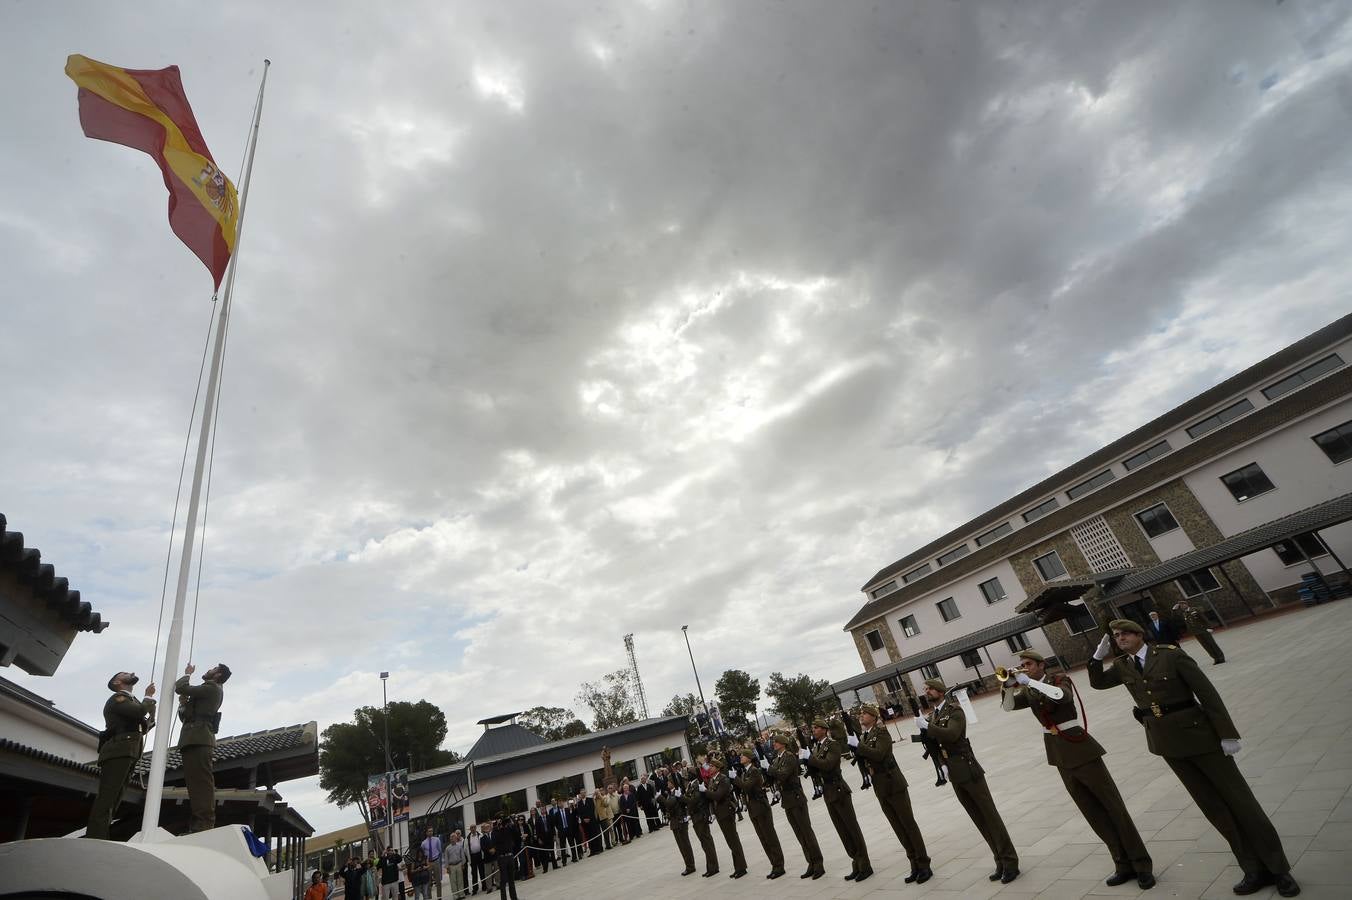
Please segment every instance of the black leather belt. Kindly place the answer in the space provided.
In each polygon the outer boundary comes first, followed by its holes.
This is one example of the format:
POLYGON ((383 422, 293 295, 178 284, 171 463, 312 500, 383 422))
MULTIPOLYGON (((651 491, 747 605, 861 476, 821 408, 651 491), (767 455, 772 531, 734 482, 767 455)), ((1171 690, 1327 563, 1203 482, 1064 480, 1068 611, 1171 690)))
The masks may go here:
POLYGON ((1192 701, 1181 701, 1176 703, 1166 704, 1153 704, 1145 708, 1136 707, 1133 711, 1139 721, 1147 715, 1157 718, 1180 711, 1196 708, 1196 703, 1192 701))

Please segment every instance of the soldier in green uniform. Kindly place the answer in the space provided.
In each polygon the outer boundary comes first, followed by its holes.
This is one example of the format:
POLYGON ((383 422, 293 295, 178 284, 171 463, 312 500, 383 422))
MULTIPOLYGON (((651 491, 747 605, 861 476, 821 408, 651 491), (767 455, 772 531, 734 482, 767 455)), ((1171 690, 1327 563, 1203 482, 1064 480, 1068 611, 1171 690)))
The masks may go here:
POLYGON ((816 745, 810 752, 806 749, 800 750, 799 758, 822 777, 824 796, 830 817, 845 850, 852 861, 852 871, 844 879, 857 882, 865 880, 873 874, 865 843, 852 802, 851 791, 845 782, 841 770, 843 743, 831 734, 827 720, 815 719, 812 726, 816 745))
POLYGON ((781 805, 804 855, 808 868, 799 878, 817 879, 824 875, 823 857, 815 833, 812 828, 807 806, 807 798, 802 788, 796 740, 787 732, 775 730, 770 739, 776 755, 766 770, 779 789, 781 797, 781 805))
POLYGON ((1135 702, 1134 716, 1144 726, 1149 752, 1162 756, 1209 821, 1228 842, 1245 876, 1232 890, 1244 896, 1274 884, 1282 897, 1296 896, 1301 890, 1292 876, 1279 836, 1232 757, 1240 750, 1239 735, 1218 692, 1191 657, 1172 644, 1145 645, 1142 627, 1127 618, 1110 621, 1111 638, 1105 634, 1088 664, 1091 685, 1098 690, 1124 685, 1135 702), (1114 643, 1123 653, 1105 665, 1114 643))
POLYGON ((939 742, 943 763, 955 794, 993 853, 996 869, 989 877, 990 881, 1012 882, 1019 874, 1017 854, 991 795, 981 767, 966 736, 966 716, 959 703, 947 695, 946 687, 939 678, 925 680, 926 696, 935 705, 929 717, 917 719, 918 725, 939 742))
POLYGON ((180 697, 178 713, 182 726, 178 746, 181 754, 183 771, 189 795, 191 813, 190 832, 213 829, 215 820, 213 753, 216 741, 215 736, 219 723, 219 710, 223 701, 223 684, 230 678, 231 670, 224 664, 219 664, 204 673, 202 684, 190 686, 190 677, 196 669, 190 662, 185 669, 185 674, 175 682, 175 692, 180 697))
POLYGON ((1150 855, 1102 758, 1105 754, 1104 748, 1079 725, 1073 685, 1065 674, 1047 674, 1044 656, 1033 650, 1024 650, 1017 655, 1024 660, 1021 670, 1004 682, 1002 689, 1002 706, 1007 711, 1030 709, 1044 732, 1044 744, 1048 764, 1056 767, 1069 794, 1095 833, 1105 844, 1115 865, 1115 873, 1106 879, 1107 886, 1116 886, 1135 879, 1143 890, 1155 885, 1150 855))
MULTIPOLYGON (((765 778, 760 767, 756 763, 755 750, 743 745, 738 749, 743 772, 732 780, 745 800, 748 814, 758 838, 772 866, 771 872, 765 877, 772 880, 785 875, 783 851, 775 830, 771 806, 765 794, 765 778)), ((768 770, 769 763, 761 759, 761 765, 768 770)))
POLYGON ((692 874, 695 870, 693 851, 688 834, 689 816, 683 800, 683 792, 674 774, 660 800, 684 864, 682 876, 692 874))
MULTIPOLYGON (((716 770, 707 785, 707 796, 712 805, 713 813, 732 855, 734 870, 730 877, 734 879, 738 879, 747 875, 747 866, 742 846, 736 828, 737 804, 732 792, 733 785, 725 771, 727 764, 725 756, 719 751, 712 751, 708 756, 708 762, 716 770)), ((701 790, 706 790, 705 786, 701 784, 701 790)))
POLYGON ((719 873, 719 865, 715 846, 712 838, 709 819, 711 814, 710 805, 706 796, 706 788, 696 767, 692 765, 686 768, 686 782, 683 799, 695 833, 705 857, 706 867, 702 877, 711 877, 719 873))
POLYGON ((1213 665, 1225 663, 1225 656, 1211 632, 1209 623, 1201 612, 1191 607, 1187 601, 1181 601, 1172 607, 1176 619, 1180 619, 1188 632, 1193 635, 1213 660, 1213 665))
POLYGON ((888 821, 906 852, 912 869, 904 882, 924 884, 932 877, 931 860, 927 853, 923 838, 914 817, 908 791, 908 784, 893 753, 891 733, 881 724, 878 706, 871 704, 864 704, 859 707, 858 716, 862 732, 859 737, 849 736, 846 742, 853 748, 856 755, 863 759, 872 782, 872 789, 888 821))
POLYGON ((103 711, 105 730, 100 736, 98 759, 100 770, 99 787, 91 810, 85 837, 108 840, 113 815, 119 804, 132 770, 143 753, 143 736, 153 727, 156 705, 154 683, 147 685, 144 701, 138 699, 130 692, 139 679, 133 672, 119 672, 110 679, 107 686, 113 693, 106 702, 103 711))

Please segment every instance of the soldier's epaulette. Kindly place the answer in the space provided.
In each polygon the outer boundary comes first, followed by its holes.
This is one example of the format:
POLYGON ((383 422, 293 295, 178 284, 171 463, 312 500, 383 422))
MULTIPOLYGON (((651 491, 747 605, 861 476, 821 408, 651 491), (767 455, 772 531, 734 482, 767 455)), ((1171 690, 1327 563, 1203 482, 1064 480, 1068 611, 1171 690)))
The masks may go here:
POLYGON ((125 695, 119 693, 114 696, 115 702, 125 702, 127 698, 125 695))
POLYGON ((1177 650, 1180 648, 1174 644, 1168 644, 1160 643, 1155 645, 1158 648, 1165 648, 1173 650, 1177 650))

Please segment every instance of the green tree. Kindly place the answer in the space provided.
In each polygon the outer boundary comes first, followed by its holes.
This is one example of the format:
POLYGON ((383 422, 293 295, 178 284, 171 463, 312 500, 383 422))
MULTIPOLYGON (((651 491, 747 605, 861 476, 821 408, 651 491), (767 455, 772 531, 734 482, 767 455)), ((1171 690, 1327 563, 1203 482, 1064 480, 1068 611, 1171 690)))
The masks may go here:
POLYGON ((756 705, 761 693, 759 681, 744 671, 735 669, 728 669, 720 676, 715 685, 715 690, 722 720, 728 730, 745 736, 748 730, 754 728, 754 719, 756 712, 756 705))
POLYGON ((577 697, 579 703, 590 708, 593 714, 593 730, 599 731, 639 721, 632 702, 631 671, 625 668, 604 675, 600 682, 584 682, 577 697))
POLYGON ((538 706, 521 713, 519 720, 522 726, 549 741, 555 741, 567 738, 576 737, 589 733, 589 729, 576 715, 572 709, 538 706))
MULTIPOLYGON (((383 708, 367 706, 354 710, 353 722, 337 723, 326 728, 321 735, 320 758, 320 787, 329 792, 327 800, 343 808, 365 797, 368 776, 386 771, 384 746, 385 722, 383 708)), ((394 768, 431 768, 460 761, 459 753, 439 748, 447 733, 446 717, 437 706, 425 700, 416 702, 398 701, 389 703, 390 755, 394 768)))
POLYGON ((820 702, 814 698, 830 688, 830 683, 825 680, 817 680, 801 673, 788 678, 778 671, 770 675, 764 692, 771 703, 771 710, 778 716, 796 725, 808 724, 816 717, 836 709, 835 701, 828 699, 820 702))

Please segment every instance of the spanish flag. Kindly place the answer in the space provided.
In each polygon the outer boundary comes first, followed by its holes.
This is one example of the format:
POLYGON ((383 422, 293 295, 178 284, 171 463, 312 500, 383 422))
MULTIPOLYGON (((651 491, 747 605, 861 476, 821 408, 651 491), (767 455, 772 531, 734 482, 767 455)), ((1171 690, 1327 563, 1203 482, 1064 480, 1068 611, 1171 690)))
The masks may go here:
POLYGON ((80 122, 86 137, 123 144, 151 155, 160 167, 169 193, 168 215, 172 230, 211 271, 217 289, 224 275, 237 235, 238 199, 235 187, 216 165, 201 134, 183 88, 177 65, 158 70, 135 70, 116 67, 76 54, 69 56, 64 72, 77 84, 80 122))

